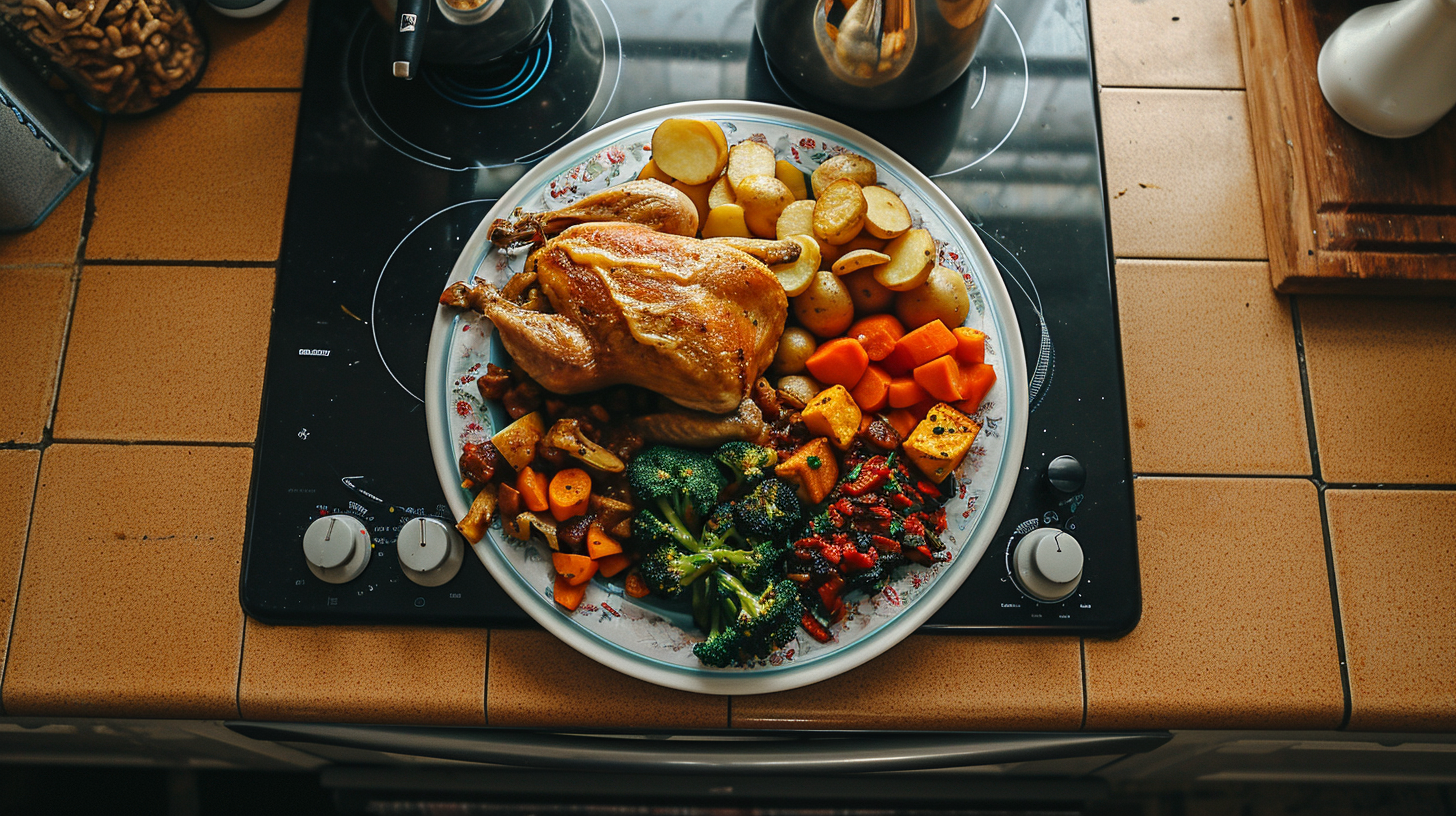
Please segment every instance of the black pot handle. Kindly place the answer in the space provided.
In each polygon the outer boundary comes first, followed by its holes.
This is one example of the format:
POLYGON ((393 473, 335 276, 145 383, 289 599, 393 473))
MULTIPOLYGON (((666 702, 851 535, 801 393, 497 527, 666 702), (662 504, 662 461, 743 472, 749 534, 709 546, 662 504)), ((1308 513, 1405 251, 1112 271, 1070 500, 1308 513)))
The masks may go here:
POLYGON ((416 73, 424 43, 426 25, 428 21, 430 0, 397 0, 395 23, 392 47, 392 72, 394 76, 405 79, 413 79, 416 73))

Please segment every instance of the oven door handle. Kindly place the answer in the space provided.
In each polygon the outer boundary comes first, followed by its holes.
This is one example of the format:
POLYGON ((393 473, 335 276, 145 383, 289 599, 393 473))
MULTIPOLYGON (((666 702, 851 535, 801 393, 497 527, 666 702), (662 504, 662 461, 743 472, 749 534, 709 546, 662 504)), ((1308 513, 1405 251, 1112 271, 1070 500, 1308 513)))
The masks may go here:
POLYGON ((260 740, 325 745, 416 756, 534 768, 611 772, 789 774, 925 770, 1030 761, 1147 752, 1171 740, 1169 732, 1070 733, 1026 732, 876 732, 766 734, 762 732, 661 735, 566 734, 493 728, 249 722, 233 721, 225 725, 237 733, 260 740))

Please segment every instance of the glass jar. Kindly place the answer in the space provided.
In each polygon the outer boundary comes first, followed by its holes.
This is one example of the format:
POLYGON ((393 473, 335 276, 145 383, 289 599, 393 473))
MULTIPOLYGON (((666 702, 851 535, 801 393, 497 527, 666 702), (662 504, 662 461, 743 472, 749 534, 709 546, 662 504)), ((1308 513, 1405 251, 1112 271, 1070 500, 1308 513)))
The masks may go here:
POLYGON ((0 0, 0 22, 11 29, 12 38, 26 45, 33 54, 38 52, 88 105, 106 114, 136 115, 154 111, 180 98, 200 80, 208 59, 208 49, 200 27, 179 0, 71 0, 0 0))

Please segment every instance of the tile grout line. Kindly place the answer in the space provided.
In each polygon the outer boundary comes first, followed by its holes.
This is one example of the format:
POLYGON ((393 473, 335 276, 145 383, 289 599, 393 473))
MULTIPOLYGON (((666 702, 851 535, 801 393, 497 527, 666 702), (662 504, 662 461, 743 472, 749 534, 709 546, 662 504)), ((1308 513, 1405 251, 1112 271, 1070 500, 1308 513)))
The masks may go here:
POLYGON ((1316 487, 1331 603, 1343 697, 1342 719, 1336 730, 1346 730, 1351 718, 1353 704, 1334 557, 1326 497, 1327 486, 1323 479, 1318 447, 1301 316, 1299 310, 1299 297, 1290 295, 1289 302, 1294 333, 1310 452, 1313 483, 1316 487))
POLYGON ((1247 93, 1247 87, 1223 86, 1198 86, 1184 85, 1162 86, 1140 85, 1100 84, 1096 87, 1099 92, 1106 90, 1129 91, 1187 91, 1234 92, 1247 93))
POLYGON ((240 639, 237 678, 235 685, 235 707, 237 711, 237 715, 241 720, 243 716, 241 709, 241 679, 243 670, 243 666, 246 638, 246 634, 248 626, 248 617, 245 613, 243 616, 243 624, 240 639))
POLYGON ((482 693, 482 719, 486 727, 490 727, 489 708, 489 667, 491 652, 491 640, 493 632, 493 628, 485 628, 486 641, 482 693))
POLYGON ((1088 694, 1088 678, 1086 656, 1086 637, 1079 638, 1082 688, 1082 696, 1083 708, 1081 725, 1079 730, 1085 731, 1087 728, 1089 705, 1088 694))
POLYGON ((20 567, 17 571, 11 605, 12 607, 5 647, 3 664, 0 664, 0 714, 5 714, 4 699, 4 687, 9 668, 12 662, 10 652, 14 637, 15 625, 18 615, 19 599, 24 567, 34 523, 34 513, 40 482, 44 453, 41 449, 38 456, 32 490, 32 498, 20 560, 20 567))
POLYGON ((96 258, 87 260, 86 264, 92 266, 139 266, 162 267, 203 267, 245 269, 271 269, 278 267, 278 260, 264 261, 216 260, 199 259, 189 260, 163 259, 152 259, 96 258))
POLYGON ((189 447, 256 448, 256 442, 219 441, 215 440, 163 440, 141 439, 137 440, 98 438, 75 438, 57 439, 51 438, 43 447, 54 445, 96 445, 129 446, 139 445, 154 446, 189 447))

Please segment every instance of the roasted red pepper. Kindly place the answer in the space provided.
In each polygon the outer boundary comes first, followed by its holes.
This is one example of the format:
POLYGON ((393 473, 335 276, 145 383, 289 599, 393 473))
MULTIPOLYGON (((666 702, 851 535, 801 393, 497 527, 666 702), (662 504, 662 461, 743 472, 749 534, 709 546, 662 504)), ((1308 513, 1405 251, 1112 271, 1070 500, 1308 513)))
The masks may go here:
POLYGON ((858 474, 855 479, 840 484, 838 489, 849 496, 860 496, 883 485, 888 478, 890 472, 888 468, 884 457, 875 456, 860 465, 858 474))
POLYGON ((802 617, 801 626, 817 641, 821 643, 826 643, 831 640, 831 636, 825 627, 819 623, 812 614, 805 612, 802 617))

